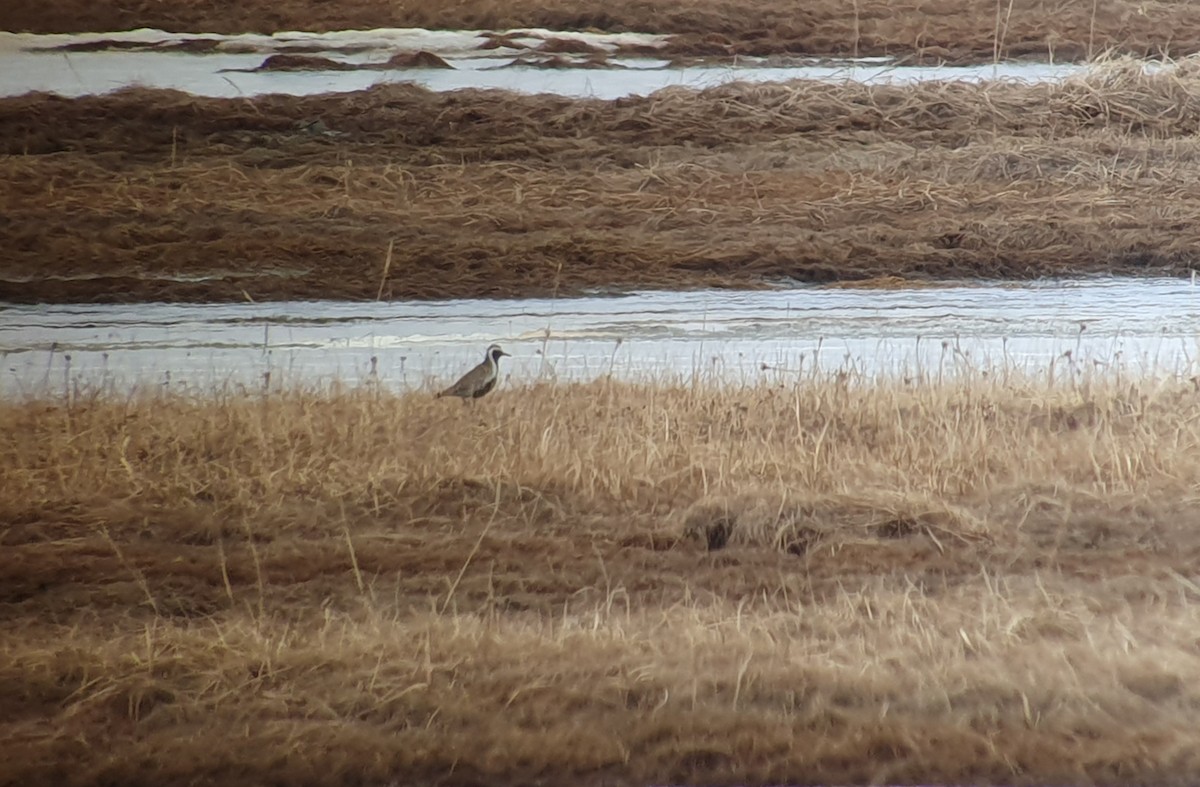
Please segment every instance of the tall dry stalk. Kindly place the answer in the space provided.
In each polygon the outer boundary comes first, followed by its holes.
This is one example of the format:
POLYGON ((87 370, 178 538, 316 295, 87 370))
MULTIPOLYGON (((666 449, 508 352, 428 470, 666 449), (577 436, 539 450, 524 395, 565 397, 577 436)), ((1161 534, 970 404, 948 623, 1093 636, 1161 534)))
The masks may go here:
POLYGON ((379 287, 378 287, 375 300, 377 301, 381 300, 383 291, 392 262, 394 246, 394 238, 389 240, 384 262, 381 273, 379 287))
POLYGON ((993 37, 993 64, 998 64, 1002 58, 1004 51, 1004 42, 1007 35, 1013 8, 1013 0, 1008 0, 1007 9, 1001 14, 1002 0, 997 0, 993 37))

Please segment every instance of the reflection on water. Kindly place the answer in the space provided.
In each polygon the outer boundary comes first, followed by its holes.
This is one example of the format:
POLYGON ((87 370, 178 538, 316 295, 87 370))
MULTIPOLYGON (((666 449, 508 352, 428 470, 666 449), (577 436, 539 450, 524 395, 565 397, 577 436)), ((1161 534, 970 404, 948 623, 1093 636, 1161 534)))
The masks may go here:
MULTIPOLYGON (((494 46, 498 35, 476 31, 432 31, 416 29, 234 36, 169 34, 155 29, 106 34, 48 35, 0 33, 0 96, 46 91, 71 96, 103 93, 129 86, 175 89, 206 96, 232 97, 276 93, 299 95, 360 90, 382 82, 410 82, 438 91, 466 88, 500 88, 522 92, 611 99, 631 95, 644 95, 669 86, 705 88, 736 80, 779 81, 796 78, 874 82, 905 82, 927 80, 1019 79, 1030 81, 1057 80, 1084 70, 1083 66, 1067 64, 1005 63, 961 67, 898 66, 885 59, 871 58, 780 67, 765 59, 740 58, 734 66, 726 64, 669 68, 666 60, 615 55, 609 61, 619 68, 595 70, 505 67, 522 54, 537 54, 548 39, 574 38, 602 53, 613 54, 619 46, 657 47, 666 37, 643 34, 568 33, 535 29, 502 36, 503 46, 494 46), (302 52, 347 64, 381 64, 397 53, 434 52, 452 65, 453 69, 397 68, 375 71, 253 71, 271 54, 302 52), (86 51, 99 42, 115 42, 120 48, 86 51)), ((558 53, 566 60, 588 57, 558 53)))
POLYGON ((652 292, 579 298, 370 303, 316 302, 216 305, 158 305, 0 306, 0 396, 61 389, 66 380, 104 381, 119 388, 140 384, 167 384, 174 388, 204 390, 225 384, 260 385, 266 372, 279 384, 364 380, 373 374, 388 387, 404 389, 444 380, 479 360, 488 343, 499 340, 513 356, 504 369, 512 381, 537 379, 582 380, 608 373, 631 379, 699 374, 736 382, 791 375, 814 369, 849 369, 866 374, 949 374, 960 368, 1048 368, 1052 363, 1090 369, 1194 375, 1200 332, 1200 290, 1187 281, 1104 279, 1015 286, 990 284, 906 290, 848 290, 805 287, 761 292, 728 291, 652 292))

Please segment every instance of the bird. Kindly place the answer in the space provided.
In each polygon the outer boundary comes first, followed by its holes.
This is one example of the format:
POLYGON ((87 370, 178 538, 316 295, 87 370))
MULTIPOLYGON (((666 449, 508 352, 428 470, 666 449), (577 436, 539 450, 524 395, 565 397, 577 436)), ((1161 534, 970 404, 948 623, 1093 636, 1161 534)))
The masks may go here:
POLYGON ((437 394, 438 398, 448 396, 460 397, 465 401, 469 399, 478 399, 493 390, 499 378, 499 358, 503 356, 512 357, 497 344, 492 344, 486 349, 485 360, 466 373, 452 385, 437 394))

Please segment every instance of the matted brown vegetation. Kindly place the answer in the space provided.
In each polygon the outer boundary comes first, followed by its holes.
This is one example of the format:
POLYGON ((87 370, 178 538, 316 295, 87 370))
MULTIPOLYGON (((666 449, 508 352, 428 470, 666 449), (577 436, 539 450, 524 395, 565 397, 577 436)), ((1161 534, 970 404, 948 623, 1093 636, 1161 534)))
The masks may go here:
POLYGON ((480 91, 435 94, 412 86, 390 86, 348 95, 215 100, 139 90, 76 100, 37 95, 0 101, 0 243, 0 300, 73 300, 346 298, 538 295, 602 287, 758 286, 771 280, 848 281, 882 276, 1023 278, 1097 272, 1187 274, 1200 248, 1200 116, 1193 97, 1200 88, 1196 64, 1187 62, 1150 76, 1137 64, 1116 64, 1063 84, 931 84, 901 87, 806 83, 726 86, 701 92, 679 89, 610 102, 480 91))
POLYGON ((1073 372, 1055 384, 1021 377, 869 385, 834 375, 738 389, 606 383, 500 391, 475 406, 366 389, 189 399, 155 395, 0 403, 0 622, 0 736, 6 741, 0 781, 18 784, 574 784, 749 783, 1194 784, 1199 778, 1200 632, 1200 402, 1192 385, 1090 381, 1073 372))
POLYGON ((393 56, 383 63, 347 63, 316 55, 284 53, 267 57, 254 71, 330 71, 383 70, 391 68, 453 68, 450 64, 435 54, 423 50, 413 53, 404 53, 393 56))
POLYGON ((572 30, 632 31, 677 34, 669 47, 673 53, 711 56, 754 55, 895 55, 964 61, 1030 56, 1063 60, 1089 58, 1102 52, 1179 57, 1200 51, 1200 8, 1187 0, 1097 0, 1090 2, 1067 0, 828 0, 801 2, 782 0, 690 0, 672 3, 649 3, 632 0, 411 0, 401 3, 390 0, 208 0, 131 0, 127 2, 80 0, 9 0, 0 6, 0 30, 40 32, 100 32, 152 27, 181 32, 229 33, 388 27, 417 27, 497 30, 526 27, 572 30))

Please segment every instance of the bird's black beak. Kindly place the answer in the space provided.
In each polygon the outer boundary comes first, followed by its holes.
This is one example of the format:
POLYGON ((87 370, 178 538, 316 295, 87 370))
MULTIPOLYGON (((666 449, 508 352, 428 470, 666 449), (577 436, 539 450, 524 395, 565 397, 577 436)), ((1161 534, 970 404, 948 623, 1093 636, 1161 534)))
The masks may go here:
POLYGON ((499 353, 499 355, 507 357, 513 357, 508 353, 501 350, 499 353))

